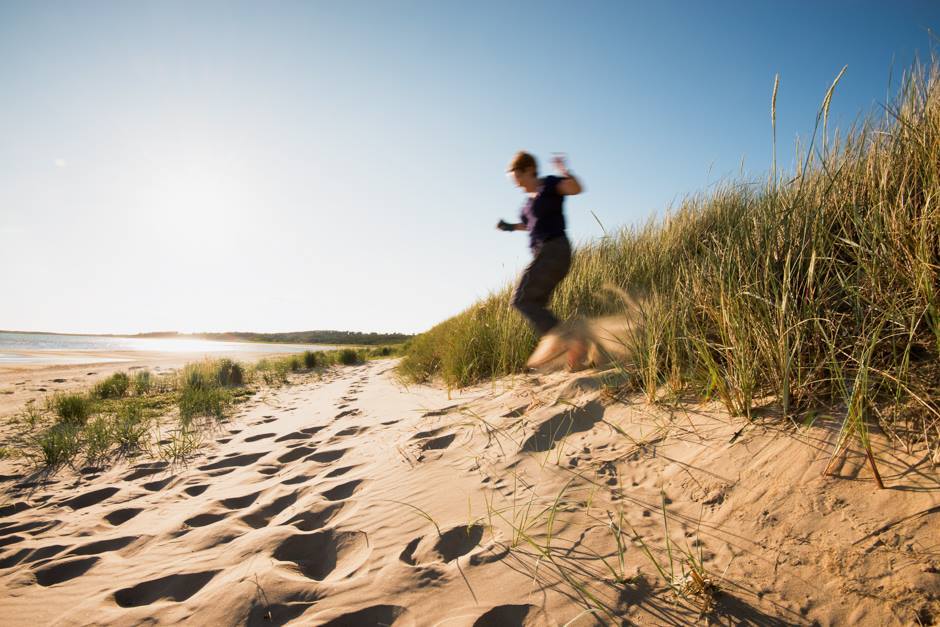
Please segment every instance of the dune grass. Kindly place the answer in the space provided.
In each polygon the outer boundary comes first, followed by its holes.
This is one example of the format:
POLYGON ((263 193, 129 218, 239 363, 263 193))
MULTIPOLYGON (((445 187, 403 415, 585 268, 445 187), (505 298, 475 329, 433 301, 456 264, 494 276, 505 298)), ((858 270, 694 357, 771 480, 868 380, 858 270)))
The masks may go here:
POLYGON ((371 347, 346 348, 322 351, 306 351, 302 353, 265 358, 256 363, 254 370, 265 384, 274 386, 284 384, 289 381, 289 375, 293 373, 306 373, 331 366, 354 365, 361 364, 373 359, 382 359, 397 356, 402 350, 402 345, 386 345, 371 347))
MULTIPOLYGON (((635 323, 620 339, 628 356, 617 364, 651 400, 688 395, 719 399, 734 414, 750 417, 755 407, 772 400, 788 415, 819 405, 842 404, 850 415, 844 433, 865 435, 866 420, 877 420, 888 429, 936 440, 940 433, 937 359, 940 355, 940 203, 940 85, 937 65, 914 67, 906 74, 894 102, 842 133, 828 129, 828 111, 839 77, 825 95, 812 139, 796 149, 796 171, 784 176, 775 169, 762 182, 729 181, 709 193, 687 199, 665 217, 616 231, 601 239, 578 247, 570 274, 556 292, 551 306, 562 317, 625 314, 635 323)), ((439 377, 447 386, 460 387, 522 370, 536 339, 510 304, 511 285, 409 341, 399 371, 407 379, 417 382, 439 377)))

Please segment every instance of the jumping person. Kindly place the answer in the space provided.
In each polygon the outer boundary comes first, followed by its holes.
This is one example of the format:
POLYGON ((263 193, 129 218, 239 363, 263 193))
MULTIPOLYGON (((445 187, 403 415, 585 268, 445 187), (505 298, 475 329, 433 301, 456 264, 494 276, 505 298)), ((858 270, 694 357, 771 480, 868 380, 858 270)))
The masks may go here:
POLYGON ((552 161, 560 176, 539 177, 535 157, 521 150, 514 157, 506 170, 515 184, 528 196, 522 209, 519 223, 510 223, 500 220, 496 228, 506 231, 528 230, 533 259, 523 272, 512 297, 512 304, 529 322, 540 339, 551 333, 554 341, 547 350, 554 358, 566 349, 569 368, 573 370, 582 366, 587 352, 587 346, 581 338, 562 338, 558 333, 559 321, 547 307, 553 291, 568 273, 571 262, 571 247, 566 235, 563 208, 564 196, 580 194, 584 189, 568 168, 564 156, 556 155, 552 161))

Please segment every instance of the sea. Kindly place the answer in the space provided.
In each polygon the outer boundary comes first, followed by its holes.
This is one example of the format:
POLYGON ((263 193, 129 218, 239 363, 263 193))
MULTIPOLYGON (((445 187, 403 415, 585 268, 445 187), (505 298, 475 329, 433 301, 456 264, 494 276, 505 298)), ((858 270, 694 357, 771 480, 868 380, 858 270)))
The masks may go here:
POLYGON ((217 341, 191 338, 152 338, 9 332, 2 331, 0 335, 0 364, 73 364, 127 361, 119 357, 93 354, 135 351, 162 353, 202 353, 208 355, 219 353, 241 353, 248 357, 253 354, 264 353, 293 353, 308 350, 315 351, 332 349, 332 346, 308 344, 289 344, 217 341), (82 351, 91 355, 73 355, 72 351, 82 351))

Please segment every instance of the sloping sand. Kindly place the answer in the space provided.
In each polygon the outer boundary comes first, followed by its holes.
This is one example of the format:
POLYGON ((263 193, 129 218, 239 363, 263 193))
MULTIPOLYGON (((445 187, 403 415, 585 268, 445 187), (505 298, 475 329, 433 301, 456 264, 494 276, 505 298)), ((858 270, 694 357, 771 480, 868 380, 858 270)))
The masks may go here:
POLYGON ((280 625, 589 625, 615 622, 591 606, 604 604, 626 623, 661 625, 705 624, 693 600, 677 600, 636 537, 668 571, 667 533, 672 540, 677 583, 679 549, 700 556, 710 579, 720 587, 710 618, 726 624, 918 625, 940 620, 940 479, 921 450, 906 454, 876 439, 876 452, 888 490, 877 490, 861 455, 852 450, 835 465, 836 477, 823 477, 838 427, 821 419, 812 427, 798 429, 775 420, 749 425, 711 406, 679 409, 611 399, 596 373, 519 377, 453 394, 427 386, 400 387, 386 361, 334 371, 327 379, 273 390, 243 405, 202 456, 183 468, 150 462, 115 467, 99 476, 62 472, 49 485, 30 485, 9 461, 0 464, 0 623, 7 625, 280 625), (626 551, 619 557, 616 529, 626 551))

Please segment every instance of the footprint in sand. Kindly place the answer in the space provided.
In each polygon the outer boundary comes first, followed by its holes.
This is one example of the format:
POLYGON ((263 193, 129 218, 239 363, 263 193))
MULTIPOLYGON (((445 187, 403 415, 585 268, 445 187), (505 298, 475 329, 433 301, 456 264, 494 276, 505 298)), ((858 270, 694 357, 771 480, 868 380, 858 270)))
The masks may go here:
POLYGON ((232 467, 218 470, 210 471, 206 473, 208 477, 217 477, 226 475, 232 472, 234 472, 235 468, 232 467))
POLYGON ((310 435, 313 435, 325 428, 325 424, 324 426, 314 426, 301 429, 300 432, 310 435))
POLYGON ((66 554, 67 556, 78 555, 98 555, 102 553, 116 551, 125 547, 139 539, 139 536, 127 536, 97 541, 73 549, 66 554))
POLYGON ((305 446, 300 446, 293 449, 277 458, 277 461, 282 464, 292 462, 316 452, 317 449, 305 446))
POLYGON ((131 587, 119 590, 114 593, 115 602, 122 607, 137 607, 151 604, 163 600, 170 600, 178 602, 187 600, 208 584, 219 571, 210 571, 171 575, 143 582, 131 587))
POLYGON ((18 501, 16 502, 7 504, 0 508, 0 518, 9 517, 26 510, 31 509, 31 505, 24 501, 18 501))
POLYGON ((198 470, 207 471, 247 466, 253 463, 268 453, 264 452, 258 453, 237 455, 212 463, 198 467, 198 470))
POLYGON ((360 487, 363 482, 362 480, 354 480, 339 485, 323 492, 322 496, 328 500, 333 501, 338 501, 347 499, 360 489, 360 487))
POLYGON ((439 535, 433 534, 417 537, 410 542, 399 556, 400 560, 410 565, 422 565, 437 562, 447 563, 469 553, 480 544, 483 537, 484 529, 483 525, 459 525, 445 531, 439 535))
POLYGON ((393 626, 405 623, 409 624, 407 611, 404 607, 393 605, 375 605, 359 610, 343 614, 322 623, 322 627, 340 627, 393 626))
POLYGON ((307 482, 314 478, 314 477, 307 475, 298 475, 293 477, 286 479, 281 482, 284 485, 293 485, 307 482))
POLYGON ((47 546, 36 548, 23 548, 8 556, 0 560, 0 569, 9 568, 16 565, 37 562, 48 559, 71 547, 64 545, 47 545, 47 546))
POLYGON ((103 517, 108 523, 114 526, 118 526, 123 524, 136 516, 143 511, 142 508, 124 508, 120 509, 114 510, 103 517))
POLYGON ((152 463, 142 464, 134 467, 131 473, 121 479, 125 481, 132 481, 151 475, 158 473, 167 468, 169 464, 166 462, 156 462, 152 463))
POLYGON ((353 465, 342 467, 332 470, 325 475, 326 478, 333 478, 341 476, 345 474, 350 471, 356 467, 357 466, 353 465))
POLYGON ((424 451, 445 449, 451 445, 456 438, 456 434, 450 434, 428 440, 420 444, 420 448, 424 451))
POLYGON ((253 442, 273 437, 277 434, 269 431, 269 433, 263 433, 251 436, 244 438, 244 442, 253 442))
POLYGON ((545 612, 536 606, 528 604, 513 605, 509 604, 493 607, 482 615, 473 623, 473 627, 546 627, 551 624, 545 612))
POLYGON ((149 491, 154 492, 164 489, 172 481, 176 478, 175 475, 161 480, 154 481, 143 484, 143 488, 149 491))
POLYGON ((208 484, 197 484, 184 488, 184 492, 188 495, 192 497, 199 496, 207 490, 209 486, 208 484))
POLYGON ((340 431, 335 434, 335 437, 345 437, 362 434, 370 429, 366 426, 351 426, 340 431))
POLYGON ((324 527, 336 517, 344 506, 342 503, 319 503, 302 511, 283 523, 285 525, 291 525, 304 532, 315 531, 324 527))
POLYGON ((304 461, 310 461, 320 463, 330 463, 343 457, 348 449, 337 449, 325 451, 315 453, 304 459, 304 461))
POLYGON ((569 409, 555 415, 541 423, 533 434, 522 444, 522 451, 529 452, 545 452, 551 450, 557 442, 564 440, 573 433, 589 431, 603 418, 604 408, 602 404, 596 401, 590 401, 582 407, 569 409))
POLYGON ((362 412, 358 409, 350 409, 341 412, 334 417, 334 420, 343 418, 349 416, 353 416, 358 415, 362 412))
POLYGON ((223 499, 219 501, 222 506, 230 510, 245 508, 253 504, 260 494, 260 490, 243 496, 223 499))
POLYGON ((87 557, 58 561, 39 568, 34 571, 37 583, 42 586, 47 587, 73 579, 82 575, 94 566, 101 559, 97 556, 87 557))
POLYGON ((292 505, 297 501, 299 495, 298 491, 294 491, 273 500, 256 508, 240 518, 243 522, 256 529, 266 526, 273 518, 292 505))
POLYGON ((202 513, 185 520, 183 523, 189 527, 196 528, 213 524, 228 517, 228 514, 216 513, 202 513))
POLYGON ((416 433, 409 439, 414 440, 422 440, 440 435, 446 431, 448 427, 440 427, 434 429, 422 431, 416 433))
POLYGON ((97 504, 112 496, 118 492, 120 488, 114 487, 107 487, 91 491, 64 501, 60 502, 60 505, 69 507, 74 510, 77 510, 97 504))
POLYGON ((305 440, 310 439, 311 435, 303 431, 299 431, 295 432, 289 433, 280 437, 275 440, 276 443, 293 440, 305 440))
POLYGON ((360 531, 338 531, 329 529, 310 533, 299 533, 286 537, 274 550, 273 557, 278 560, 294 563, 303 575, 315 581, 335 580, 344 578, 350 575, 366 562, 371 552, 367 535, 360 531))

